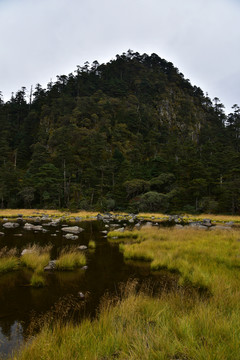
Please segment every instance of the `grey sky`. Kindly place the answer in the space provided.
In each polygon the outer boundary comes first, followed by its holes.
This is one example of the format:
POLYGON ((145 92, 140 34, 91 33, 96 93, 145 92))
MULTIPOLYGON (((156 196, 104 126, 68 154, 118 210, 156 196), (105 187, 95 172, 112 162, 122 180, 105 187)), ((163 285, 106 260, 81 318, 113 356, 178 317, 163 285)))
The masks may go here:
POLYGON ((72 72, 76 69, 76 65, 82 65, 86 61, 93 61, 106 62, 129 49, 143 53, 156 53, 161 57, 172 62, 193 84, 201 87, 204 92, 208 92, 210 97, 219 97, 229 113, 234 102, 240 105, 240 28, 239 24, 240 14, 240 0, 95 0, 0 0, 0 29, 1 35, 0 58, 0 90, 3 94, 5 101, 9 99, 11 92, 15 92, 23 86, 29 88, 39 82, 44 88, 51 78, 55 82, 55 76, 72 72))

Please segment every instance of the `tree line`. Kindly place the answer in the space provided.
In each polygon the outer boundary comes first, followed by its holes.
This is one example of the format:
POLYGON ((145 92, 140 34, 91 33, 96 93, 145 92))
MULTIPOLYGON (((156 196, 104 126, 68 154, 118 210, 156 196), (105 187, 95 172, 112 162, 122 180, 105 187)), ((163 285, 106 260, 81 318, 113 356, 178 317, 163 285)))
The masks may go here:
POLYGON ((0 101, 0 207, 22 207, 67 208, 105 211, 116 210, 176 212, 203 212, 240 213, 240 108, 235 103, 228 117, 224 111, 224 107, 218 98, 210 99, 198 86, 193 86, 174 65, 155 54, 139 54, 130 50, 105 64, 99 64, 96 60, 91 65, 87 62, 68 75, 58 76, 56 81, 48 84, 46 90, 38 83, 27 101, 26 89, 22 88, 6 102, 0 101))

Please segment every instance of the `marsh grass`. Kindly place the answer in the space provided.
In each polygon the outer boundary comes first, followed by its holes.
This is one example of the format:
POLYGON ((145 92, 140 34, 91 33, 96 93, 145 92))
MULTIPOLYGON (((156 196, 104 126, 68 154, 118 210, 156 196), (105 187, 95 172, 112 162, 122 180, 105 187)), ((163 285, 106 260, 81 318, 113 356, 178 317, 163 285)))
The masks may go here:
POLYGON ((119 297, 110 298, 106 295, 101 304, 98 316, 94 320, 84 319, 78 326, 68 322, 56 321, 51 327, 53 315, 49 317, 50 322, 43 323, 43 328, 39 335, 17 354, 15 359, 21 360, 34 359, 56 360, 71 359, 78 360, 82 359, 93 360, 99 359, 162 360, 170 359, 193 360, 235 360, 239 359, 239 344, 240 328, 239 324, 240 308, 239 304, 231 313, 222 307, 217 308, 212 300, 203 300, 196 293, 191 298, 184 293, 166 293, 154 298, 145 290, 136 291, 136 282, 129 283, 119 297))
POLYGON ((30 285, 34 287, 39 288, 45 286, 46 282, 46 281, 43 275, 40 273, 36 271, 35 271, 32 276, 30 281, 30 285))
POLYGON ((53 246, 49 246, 41 247, 35 244, 27 248, 28 252, 21 256, 20 260, 23 265, 39 273, 39 272, 43 271, 44 267, 49 263, 50 259, 50 251, 52 247, 53 246))
POLYGON ((78 267, 80 267, 86 265, 86 258, 85 254, 84 254, 77 249, 77 247, 73 247, 71 248, 66 248, 62 249, 59 257, 56 262, 56 270, 73 270, 78 267))
POLYGON ((140 234, 139 235, 139 231, 129 231, 125 230, 124 232, 116 231, 112 231, 108 232, 107 237, 112 240, 114 240, 114 238, 123 239, 138 239, 140 234))
POLYGON ((16 248, 10 249, 7 248, 7 247, 3 247, 5 248, 0 249, 0 274, 6 273, 8 272, 17 270, 19 266, 19 261, 17 256, 17 252, 16 248))
POLYGON ((239 231, 226 232, 218 230, 214 232, 207 231, 203 232, 195 229, 162 229, 150 228, 141 230, 141 243, 137 244, 121 244, 120 248, 126 259, 140 259, 150 261, 152 270, 157 270, 165 268, 171 271, 177 271, 180 275, 180 282, 185 283, 189 282, 193 285, 198 287, 207 288, 213 292, 219 291, 223 284, 231 281, 232 285, 240 280, 240 275, 239 271, 240 267, 240 235, 239 231))

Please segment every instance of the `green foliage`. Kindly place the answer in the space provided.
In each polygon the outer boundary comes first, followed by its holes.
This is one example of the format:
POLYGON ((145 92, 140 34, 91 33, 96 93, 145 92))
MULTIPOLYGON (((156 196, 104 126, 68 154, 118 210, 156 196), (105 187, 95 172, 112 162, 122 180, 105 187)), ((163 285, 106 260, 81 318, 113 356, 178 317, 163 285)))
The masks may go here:
POLYGON ((149 211, 150 212, 166 212, 169 206, 169 200, 167 195, 152 191, 150 191, 141 196, 139 202, 139 210, 145 212, 149 211))

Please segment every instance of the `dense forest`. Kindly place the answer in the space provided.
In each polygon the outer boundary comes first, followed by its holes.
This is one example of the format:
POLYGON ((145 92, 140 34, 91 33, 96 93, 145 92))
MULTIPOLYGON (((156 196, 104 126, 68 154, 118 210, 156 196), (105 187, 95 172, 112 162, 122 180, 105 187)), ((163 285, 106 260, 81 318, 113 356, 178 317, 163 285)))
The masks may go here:
POLYGON ((210 99, 199 87, 193 86, 174 65, 155 54, 150 55, 134 53, 130 50, 105 64, 100 64, 96 61, 91 65, 87 62, 68 75, 58 76, 55 83, 50 82, 45 90, 38 83, 27 99, 25 87, 20 90, 7 102, 0 101, 0 199, 1 207, 15 208, 19 207, 63 208, 105 211, 114 210, 176 212, 207 212, 240 213, 240 108, 235 104, 232 108, 232 113, 225 115, 224 108, 218 98, 210 99))

